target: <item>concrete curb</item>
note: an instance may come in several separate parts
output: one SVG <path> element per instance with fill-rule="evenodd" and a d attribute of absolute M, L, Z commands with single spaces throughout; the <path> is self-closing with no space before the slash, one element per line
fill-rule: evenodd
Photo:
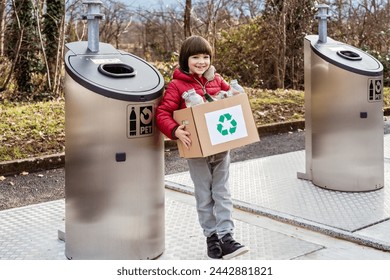
<path fill-rule="evenodd" d="M 61 153 L 57 154 L 31 158 L 23 159 L 12 161 L 0 162 L 0 176 L 8 176 L 22 173 L 23 172 L 37 172 L 50 169 L 60 168 L 64 167 L 65 163 L 65 153 Z M 258 127 L 258 132 L 260 136 L 271 135 L 281 133 L 285 133 L 304 129 L 305 124 L 303 120 L 297 121 L 271 124 Z M 165 149 L 170 150 L 177 149 L 176 141 L 170 140 L 165 140 Z"/>
<path fill-rule="evenodd" d="M 57 154 L 37 157 L 33 158 L 22 159 L 13 161 L 0 162 L 0 176 L 7 176 L 12 175 L 19 174 L 23 172 L 37 172 L 50 169 L 60 168 L 65 165 L 65 153 L 61 153 Z"/>

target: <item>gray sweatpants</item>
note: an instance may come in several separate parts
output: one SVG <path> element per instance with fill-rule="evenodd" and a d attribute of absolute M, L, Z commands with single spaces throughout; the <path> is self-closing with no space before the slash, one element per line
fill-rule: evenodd
<path fill-rule="evenodd" d="M 202 158 L 187 159 L 188 162 L 190 174 L 195 187 L 195 196 L 199 222 L 203 230 L 204 235 L 207 237 L 211 236 L 213 233 L 217 233 L 220 238 L 229 233 L 233 234 L 234 224 L 232 218 L 233 203 L 232 203 L 230 191 L 228 183 L 229 174 L 230 156 L 229 151 Z"/>

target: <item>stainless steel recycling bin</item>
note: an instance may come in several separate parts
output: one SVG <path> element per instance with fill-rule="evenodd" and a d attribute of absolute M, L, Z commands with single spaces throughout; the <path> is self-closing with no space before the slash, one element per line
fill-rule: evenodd
<path fill-rule="evenodd" d="M 305 116 L 306 174 L 298 173 L 298 177 L 310 180 L 316 185 L 324 188 L 343 191 L 366 191 L 379 189 L 384 186 L 383 112 L 383 91 L 382 87 L 383 75 L 383 67 L 380 62 L 365 52 L 352 46 L 333 40 L 322 33 L 323 29 L 319 28 L 320 34 L 306 36 L 304 46 L 305 74 Z"/>
<path fill-rule="evenodd" d="M 154 118 L 155 109 L 162 95 L 164 83 L 162 76 L 155 68 L 145 61 L 131 54 L 120 51 L 108 44 L 99 43 L 99 51 L 91 52 L 87 46 L 87 42 L 74 42 L 66 45 L 67 51 L 65 58 L 65 112 L 66 116 L 65 191 L 65 253 L 68 259 L 154 259 L 163 253 L 165 244 L 164 219 L 164 168 L 163 137 L 156 128 Z"/>

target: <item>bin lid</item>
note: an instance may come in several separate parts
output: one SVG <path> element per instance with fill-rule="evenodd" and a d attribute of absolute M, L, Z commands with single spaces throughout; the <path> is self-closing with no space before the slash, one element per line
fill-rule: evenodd
<path fill-rule="evenodd" d="M 147 62 L 136 56 L 116 49 L 111 45 L 103 43 L 99 43 L 99 52 L 93 53 L 88 50 L 88 42 L 83 41 L 70 43 L 65 46 L 69 49 L 65 56 L 65 68 L 68 74 L 78 83 L 88 89 L 104 96 L 120 100 L 140 102 L 149 101 L 158 98 L 162 95 L 164 84 L 164 79 L 157 69 Z"/>
<path fill-rule="evenodd" d="M 310 40 L 312 51 L 326 61 L 339 67 L 352 72 L 363 75 L 372 76 L 378 76 L 383 74 L 383 67 L 381 63 L 376 59 L 372 56 L 365 52 L 357 48 L 347 44 L 328 38 L 326 43 L 318 42 L 318 35 L 310 35 L 305 38 Z"/>

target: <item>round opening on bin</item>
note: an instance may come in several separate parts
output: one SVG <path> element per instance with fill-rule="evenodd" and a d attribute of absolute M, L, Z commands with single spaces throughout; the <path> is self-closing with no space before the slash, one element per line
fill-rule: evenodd
<path fill-rule="evenodd" d="M 118 63 L 114 63 L 112 64 L 100 64 L 98 68 L 99 72 L 107 76 L 118 78 L 133 77 L 137 74 L 133 67 L 130 66 L 130 65 Z"/>
<path fill-rule="evenodd" d="M 357 53 L 350 50 L 340 50 L 342 51 L 337 51 L 337 54 L 342 57 L 349 60 L 362 60 L 362 57 Z"/>

